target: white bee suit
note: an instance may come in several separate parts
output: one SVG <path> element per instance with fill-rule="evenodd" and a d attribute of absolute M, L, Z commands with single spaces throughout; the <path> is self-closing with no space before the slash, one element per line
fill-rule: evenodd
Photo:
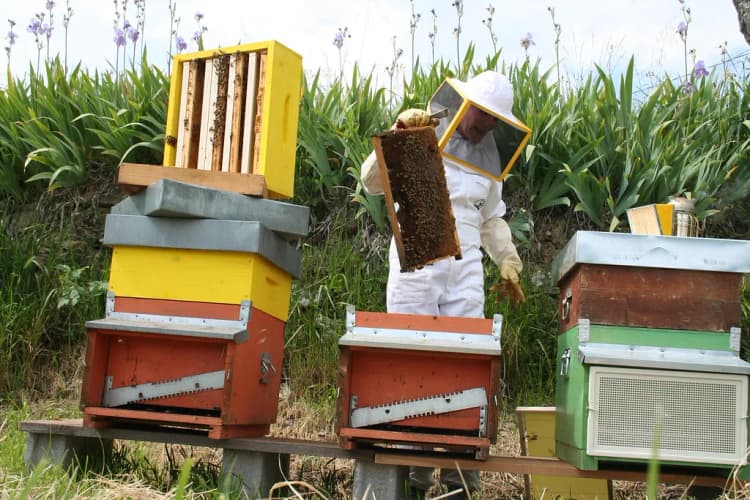
<path fill-rule="evenodd" d="M 491 257 L 506 256 L 508 244 L 512 247 L 509 231 L 497 231 L 497 226 L 508 228 L 502 218 L 506 210 L 502 197 L 502 183 L 464 167 L 448 159 L 444 159 L 446 181 L 462 254 L 462 259 L 446 258 L 414 271 L 402 273 L 395 244 L 392 239 L 389 251 L 389 273 L 387 289 L 387 310 L 391 312 L 443 316 L 484 317 L 484 282 L 481 247 L 485 247 Z M 492 137 L 488 135 L 480 144 L 472 144 L 455 133 L 445 148 L 446 152 L 461 152 L 462 157 L 470 157 L 478 164 L 493 165 L 495 169 L 500 169 L 499 158 Z M 381 194 L 384 190 L 373 152 L 362 165 L 361 176 L 364 187 L 370 194 Z"/>

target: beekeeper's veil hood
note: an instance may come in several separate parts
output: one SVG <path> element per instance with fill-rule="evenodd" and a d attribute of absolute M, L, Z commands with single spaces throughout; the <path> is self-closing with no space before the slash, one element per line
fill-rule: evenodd
<path fill-rule="evenodd" d="M 439 146 L 444 157 L 461 165 L 498 180 L 505 178 L 528 141 L 530 136 L 531 130 L 512 114 L 513 100 L 513 88 L 507 77 L 495 71 L 486 71 L 465 82 L 450 78 L 446 79 L 431 98 L 428 107 L 429 113 L 435 113 L 447 108 L 449 114 L 441 122 L 437 129 Z M 476 107 L 498 119 L 493 131 L 485 136 L 479 144 L 471 144 L 455 131 L 471 105 Z"/>

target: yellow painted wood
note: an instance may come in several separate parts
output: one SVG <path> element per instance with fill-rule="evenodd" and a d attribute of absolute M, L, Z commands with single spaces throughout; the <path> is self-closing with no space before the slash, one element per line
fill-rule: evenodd
<path fill-rule="evenodd" d="M 532 495 L 534 499 L 563 498 L 567 500 L 606 500 L 610 498 L 608 481 L 603 479 L 576 478 L 530 474 Z M 535 457 L 555 457 L 555 407 L 523 407 L 516 410 L 523 417 L 526 436 L 527 455 Z"/>
<path fill-rule="evenodd" d="M 674 206 L 670 204 L 655 204 L 658 217 L 662 235 L 673 235 L 673 220 Z"/>
<path fill-rule="evenodd" d="M 176 150 L 179 122 L 179 111 L 180 107 L 183 73 L 183 65 L 181 60 L 175 58 L 173 62 L 172 74 L 171 74 L 167 113 L 166 134 L 163 157 L 163 166 L 174 166 L 176 159 Z"/>
<path fill-rule="evenodd" d="M 269 198 L 292 198 L 294 193 L 295 158 L 299 112 L 299 105 L 302 89 L 302 61 L 300 55 L 276 41 L 265 41 L 176 55 L 173 59 L 173 70 L 170 83 L 170 92 L 167 117 L 167 137 L 177 137 L 178 119 L 181 98 L 182 62 L 238 52 L 257 52 L 266 51 L 266 72 L 261 120 L 258 166 L 253 173 L 265 176 Z M 176 144 L 170 144 L 168 140 L 164 147 L 163 165 L 174 165 L 176 156 Z"/>
<path fill-rule="evenodd" d="M 113 250 L 109 286 L 116 296 L 237 304 L 244 300 L 251 300 L 253 306 L 285 322 L 288 318 L 292 276 L 259 255 L 251 253 L 128 246 L 115 246 Z"/>

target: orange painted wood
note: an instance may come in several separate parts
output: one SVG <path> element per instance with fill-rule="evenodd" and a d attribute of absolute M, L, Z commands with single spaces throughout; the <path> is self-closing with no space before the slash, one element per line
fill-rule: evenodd
<path fill-rule="evenodd" d="M 211 426 L 208 433 L 208 437 L 214 439 L 229 439 L 240 438 L 259 437 L 266 436 L 270 431 L 270 425 L 217 425 L 215 426 Z"/>
<path fill-rule="evenodd" d="M 128 418 L 160 422 L 164 413 L 189 415 L 197 411 L 215 413 L 221 425 L 231 426 L 236 430 L 213 430 L 211 435 L 255 435 L 276 420 L 282 366 L 285 322 L 257 309 L 251 309 L 247 340 L 240 343 L 219 339 L 124 331 L 90 329 L 88 333 L 87 366 L 84 375 L 82 408 L 102 408 L 105 376 L 112 376 L 114 388 L 173 379 L 212 371 L 225 370 L 224 388 L 147 400 L 142 402 L 155 410 L 132 414 Z M 240 305 L 119 297 L 115 299 L 114 311 L 166 315 L 238 320 Z M 264 376 L 261 363 L 265 353 L 270 359 L 274 367 Z M 118 410 L 124 408 L 109 408 L 105 410 Z"/>
<path fill-rule="evenodd" d="M 489 401 L 496 392 L 491 379 L 491 358 L 487 356 L 465 355 L 419 351 L 405 351 L 389 349 L 349 349 L 349 372 L 350 396 L 357 395 L 358 407 L 376 406 L 401 401 L 405 401 L 440 395 L 478 387 L 485 388 Z M 437 429 L 473 431 L 479 427 L 479 408 L 471 408 L 447 413 L 407 419 L 391 423 L 396 426 L 420 427 Z M 497 421 L 488 420 L 488 435 L 494 435 L 492 425 L 497 426 Z"/>
<path fill-rule="evenodd" d="M 452 317 L 446 316 L 431 316 L 407 314 L 357 311 L 355 317 L 355 325 L 361 327 L 373 327 L 386 328 L 461 333 L 492 334 L 493 319 Z"/>
<path fill-rule="evenodd" d="M 450 443 L 454 438 L 469 435 L 469 441 L 462 441 L 463 445 L 483 447 L 496 439 L 498 420 L 498 404 L 500 400 L 501 360 L 499 355 L 487 355 L 403 349 L 387 349 L 374 346 L 340 346 L 338 373 L 338 394 L 336 412 L 336 428 L 340 435 L 343 447 L 355 448 L 359 439 L 364 441 L 396 439 L 401 442 L 426 443 Z M 480 408 L 472 408 L 445 413 L 404 419 L 377 426 L 356 429 L 350 426 L 351 402 L 356 396 L 358 408 L 410 401 L 452 393 L 477 387 L 484 388 L 488 400 L 485 429 L 487 438 L 478 438 L 480 422 Z M 459 335 L 468 333 L 491 335 L 493 321 L 488 319 L 439 317 L 390 313 L 356 312 L 354 325 L 361 327 L 443 332 Z M 488 450 L 478 449 L 477 457 L 486 456 Z"/>
<path fill-rule="evenodd" d="M 213 426 L 222 424 L 221 419 L 216 417 L 209 417 L 177 413 L 156 412 L 115 408 L 97 407 L 87 407 L 84 411 L 84 415 L 94 419 L 102 419 L 111 421 L 114 419 L 145 421 L 154 423 L 173 424 L 181 424 L 203 426 Z"/>
<path fill-rule="evenodd" d="M 487 447 L 491 444 L 488 438 L 483 438 L 467 436 L 422 433 L 403 431 L 392 431 L 376 429 L 356 428 L 345 427 L 347 428 L 341 428 L 339 433 L 341 437 L 363 439 L 368 441 L 410 443 L 420 443 L 432 445 L 478 447 Z"/>
<path fill-rule="evenodd" d="M 587 318 L 594 324 L 725 332 L 733 326 L 739 326 L 741 321 L 741 274 L 717 272 L 604 265 L 580 264 L 559 282 L 560 295 L 558 304 L 559 332 L 564 332 L 577 324 L 579 318 Z M 569 290 L 571 295 L 569 314 L 565 316 L 563 306 Z"/>

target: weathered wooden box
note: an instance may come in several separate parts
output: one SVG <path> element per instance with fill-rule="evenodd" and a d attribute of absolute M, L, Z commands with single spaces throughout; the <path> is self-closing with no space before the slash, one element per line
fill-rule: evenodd
<path fill-rule="evenodd" d="M 88 338 L 81 404 L 85 426 L 102 427 L 122 422 L 205 430 L 213 438 L 264 436 L 276 418 L 283 352 L 285 322 L 253 307 L 249 301 L 236 304 L 206 303 L 122 297 L 109 293 L 106 318 L 87 322 Z"/>
<path fill-rule="evenodd" d="M 574 236 L 557 256 L 552 266 L 553 279 L 559 286 L 558 320 L 560 334 L 576 325 L 579 319 L 587 319 L 593 324 L 728 332 L 732 326 L 739 326 L 741 318 L 741 285 L 743 273 L 750 272 L 750 241 L 579 231 Z"/>
<path fill-rule="evenodd" d="M 438 449 L 472 453 L 478 458 L 486 457 L 491 443 L 496 439 L 501 378 L 501 359 L 500 336 L 502 318 L 498 315 L 493 319 L 443 317 L 371 312 L 356 312 L 352 306 L 347 307 L 347 332 L 339 340 L 340 353 L 336 427 L 343 447 L 408 445 L 429 449 Z"/>

